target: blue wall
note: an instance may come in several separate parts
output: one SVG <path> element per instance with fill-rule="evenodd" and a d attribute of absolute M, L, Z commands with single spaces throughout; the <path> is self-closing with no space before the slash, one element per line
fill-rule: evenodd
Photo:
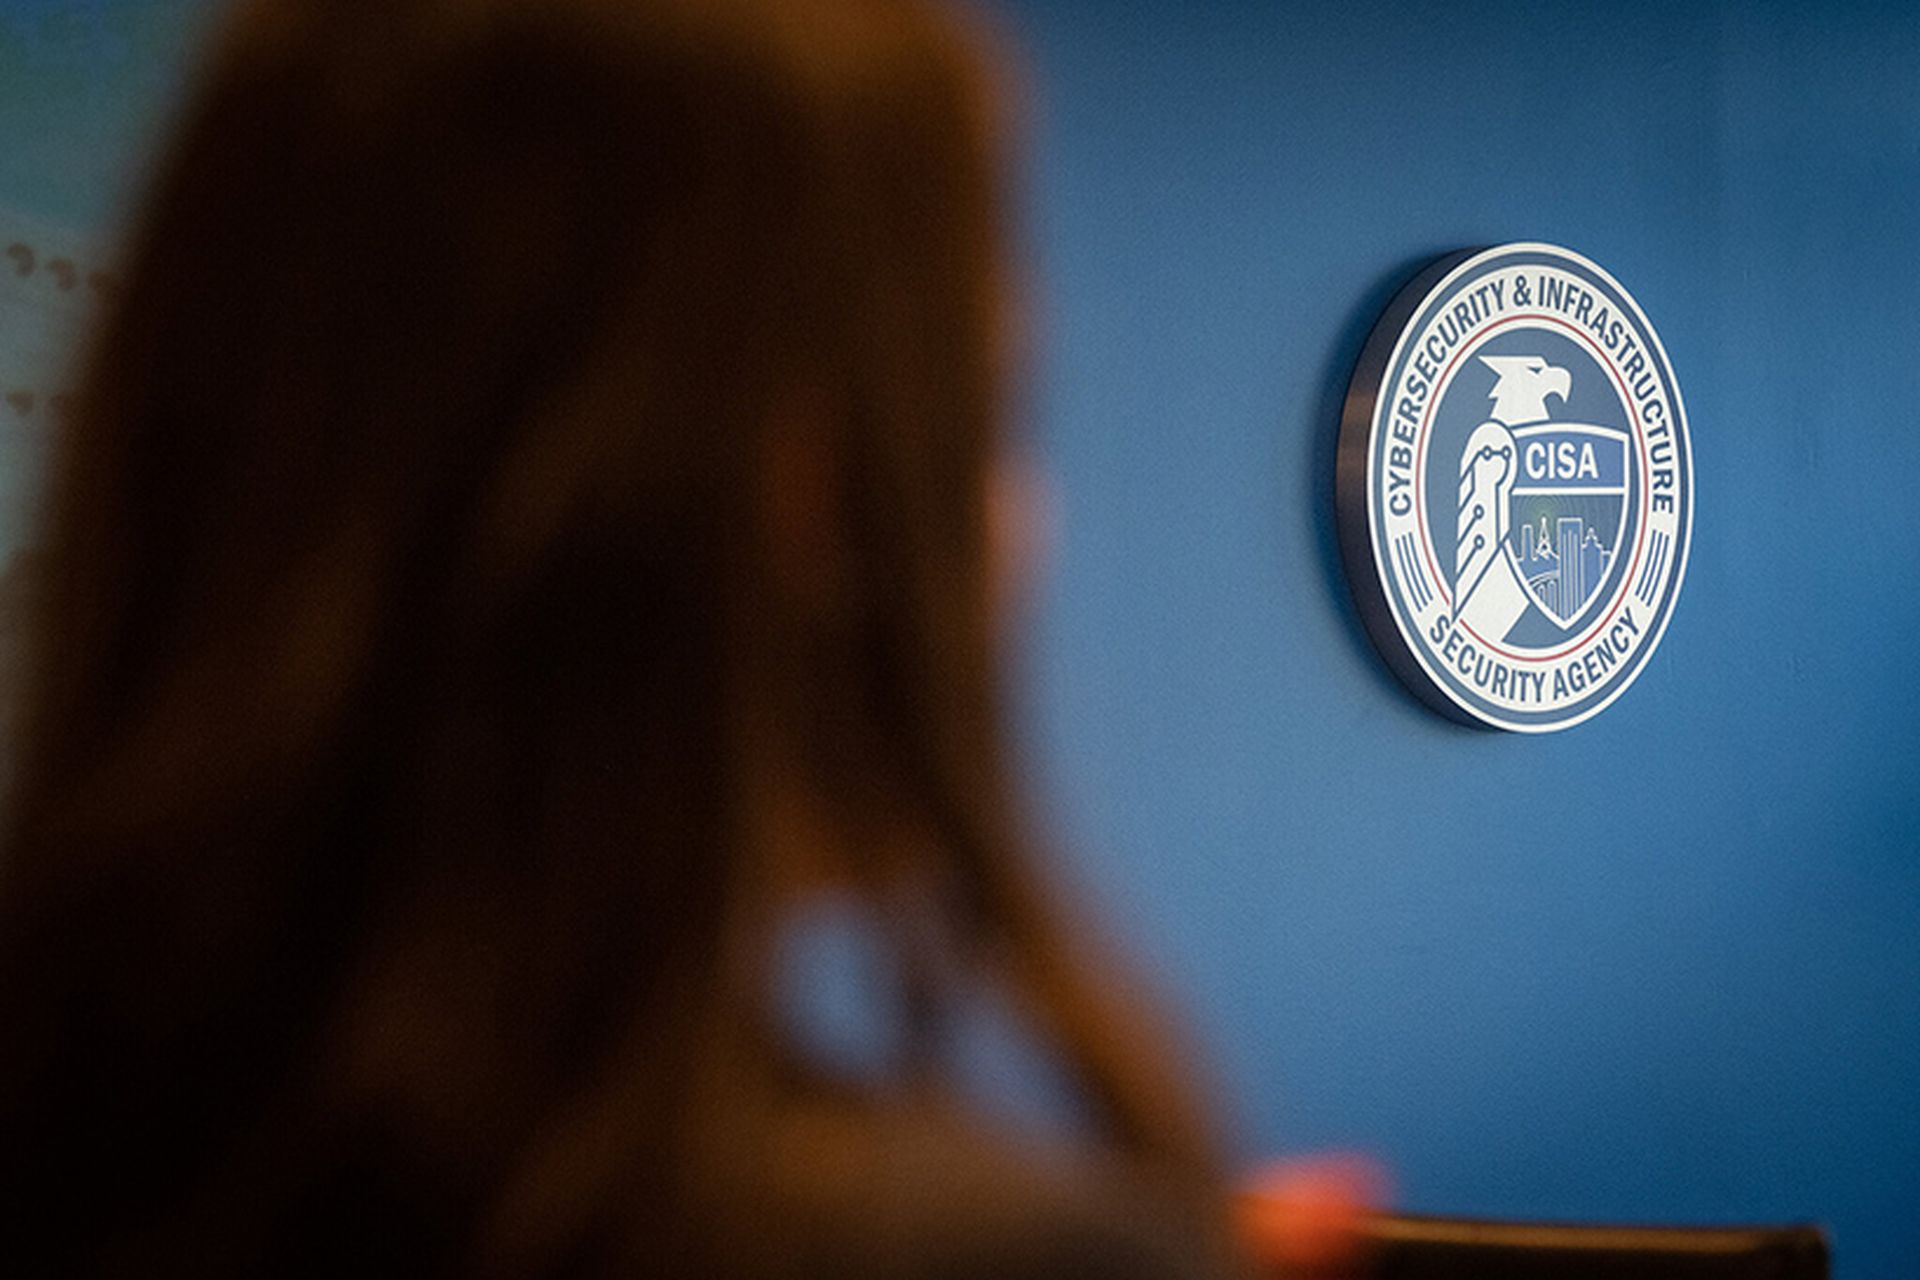
<path fill-rule="evenodd" d="M 1920 12 L 1908 6 L 1290 4 L 1195 0 L 1002 0 L 1035 84 L 1031 240 L 1042 291 L 1043 360 L 1031 401 L 1034 430 L 1060 497 L 1059 539 L 1026 667 L 1030 740 L 1079 870 L 1127 927 L 1211 1044 L 1248 1154 L 1331 1146 L 1369 1148 L 1391 1164 L 1405 1206 L 1430 1212 L 1670 1220 L 1819 1218 L 1835 1229 L 1842 1280 L 1906 1274 L 1920 1245 L 1920 684 L 1909 648 L 1920 623 L 1920 420 Z M 1598 260 L 1635 293 L 1666 340 L 1692 417 L 1699 495 L 1691 568 L 1670 632 L 1636 688 L 1592 723 L 1542 740 L 1477 733 L 1439 720 L 1396 686 L 1361 631 L 1339 571 L 1329 483 L 1338 406 L 1363 336 L 1394 289 L 1425 260 L 1459 246 L 1526 238 L 1561 242 Z M 203 0 L 0 0 L 0 220 L 105 238 L 208 4 Z M 1543 775 L 1571 802 L 1551 825 L 1528 817 L 1525 789 Z"/>
<path fill-rule="evenodd" d="M 1031 240 L 1045 292 L 1045 357 L 1032 416 L 1063 507 L 1055 568 L 1028 671 L 1032 736 L 1081 862 L 1196 1014 L 1232 1093 L 1248 1151 L 1355 1145 L 1386 1157 L 1407 1207 L 1434 1212 L 1670 1220 L 1818 1218 L 1832 1227 L 1846 1280 L 1909 1273 L 1920 1246 L 1920 542 L 1920 11 L 1908 5 L 1439 4 L 1035 1 L 1005 5 L 1037 85 Z M 1343 583 L 1332 518 L 1332 452 L 1340 403 L 1363 338 L 1391 294 L 1423 262 L 1457 247 L 1518 239 L 1557 241 L 1597 259 L 1637 294 L 1672 354 L 1693 423 L 1699 494 L 1691 566 L 1669 634 L 1636 687 L 1592 723 L 1545 739 L 1474 732 L 1440 720 L 1399 688 L 1369 645 Z M 1562 808 L 1546 822 L 1525 801 L 1539 779 L 1552 779 Z"/>

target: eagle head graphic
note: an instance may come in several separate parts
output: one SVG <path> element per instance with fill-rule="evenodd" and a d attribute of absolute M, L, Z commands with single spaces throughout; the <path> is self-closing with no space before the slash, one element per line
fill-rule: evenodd
<path fill-rule="evenodd" d="M 1480 361 L 1498 376 L 1488 396 L 1494 401 L 1491 419 L 1509 426 L 1545 421 L 1550 417 L 1545 403 L 1547 395 L 1555 395 L 1564 404 L 1571 391 L 1571 376 L 1565 368 L 1551 365 L 1541 356 L 1480 356 Z"/>

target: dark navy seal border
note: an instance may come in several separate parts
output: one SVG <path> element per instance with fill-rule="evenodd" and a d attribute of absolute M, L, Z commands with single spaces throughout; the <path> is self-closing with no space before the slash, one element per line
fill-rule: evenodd
<path fill-rule="evenodd" d="M 1493 246 L 1465 249 L 1443 256 L 1419 271 L 1394 297 L 1365 341 L 1345 398 L 1336 455 L 1335 512 L 1344 569 L 1356 606 L 1375 648 L 1396 676 L 1429 707 L 1460 723 L 1479 728 L 1495 728 L 1458 705 L 1428 674 L 1401 634 L 1375 554 L 1369 507 L 1369 465 L 1377 405 L 1387 387 L 1385 371 L 1405 330 L 1433 289 L 1455 269 Z"/>

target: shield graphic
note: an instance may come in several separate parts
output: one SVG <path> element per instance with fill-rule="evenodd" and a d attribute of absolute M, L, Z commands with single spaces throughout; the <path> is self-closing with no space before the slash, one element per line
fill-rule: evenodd
<path fill-rule="evenodd" d="M 1562 630 L 1570 629 L 1614 573 L 1623 538 L 1629 471 L 1629 437 L 1623 430 L 1590 424 L 1545 423 L 1510 429 L 1515 445 L 1514 483 L 1509 492 L 1508 550 L 1534 602 Z"/>

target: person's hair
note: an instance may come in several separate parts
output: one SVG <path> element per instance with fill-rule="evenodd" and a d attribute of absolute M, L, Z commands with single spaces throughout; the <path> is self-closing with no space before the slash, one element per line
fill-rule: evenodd
<path fill-rule="evenodd" d="M 1093 1143 L 1198 1205 L 1210 1196 L 1211 1140 L 1166 1050 L 1036 877 L 1015 810 L 1000 702 L 985 477 L 1001 449 L 1010 269 L 993 63 L 954 16 L 908 0 L 257 0 L 231 17 L 145 205 L 58 449 L 36 579 L 21 739 L 0 871 L 0 1153 L 13 1259 L 60 1248 L 66 1269 L 315 1272 L 489 1268 L 514 1273 L 683 1272 L 774 1258 L 756 1233 L 828 1256 L 863 1230 L 857 1207 L 833 1218 L 831 1189 L 874 1179 L 823 1120 L 801 1141 L 776 1122 L 799 1078 L 767 1009 L 767 945 L 802 878 L 756 827 L 765 725 L 777 724 L 833 818 L 838 870 L 893 931 L 910 978 L 911 1035 L 925 1042 L 968 984 L 998 985 L 1065 1062 L 1087 1104 Z M 767 470 L 786 440 L 828 524 L 818 582 L 799 592 L 769 547 Z M 941 1097 L 939 1054 L 925 1051 L 901 1097 Z M 872 1101 L 837 1112 L 856 1137 L 882 1122 Z"/>

